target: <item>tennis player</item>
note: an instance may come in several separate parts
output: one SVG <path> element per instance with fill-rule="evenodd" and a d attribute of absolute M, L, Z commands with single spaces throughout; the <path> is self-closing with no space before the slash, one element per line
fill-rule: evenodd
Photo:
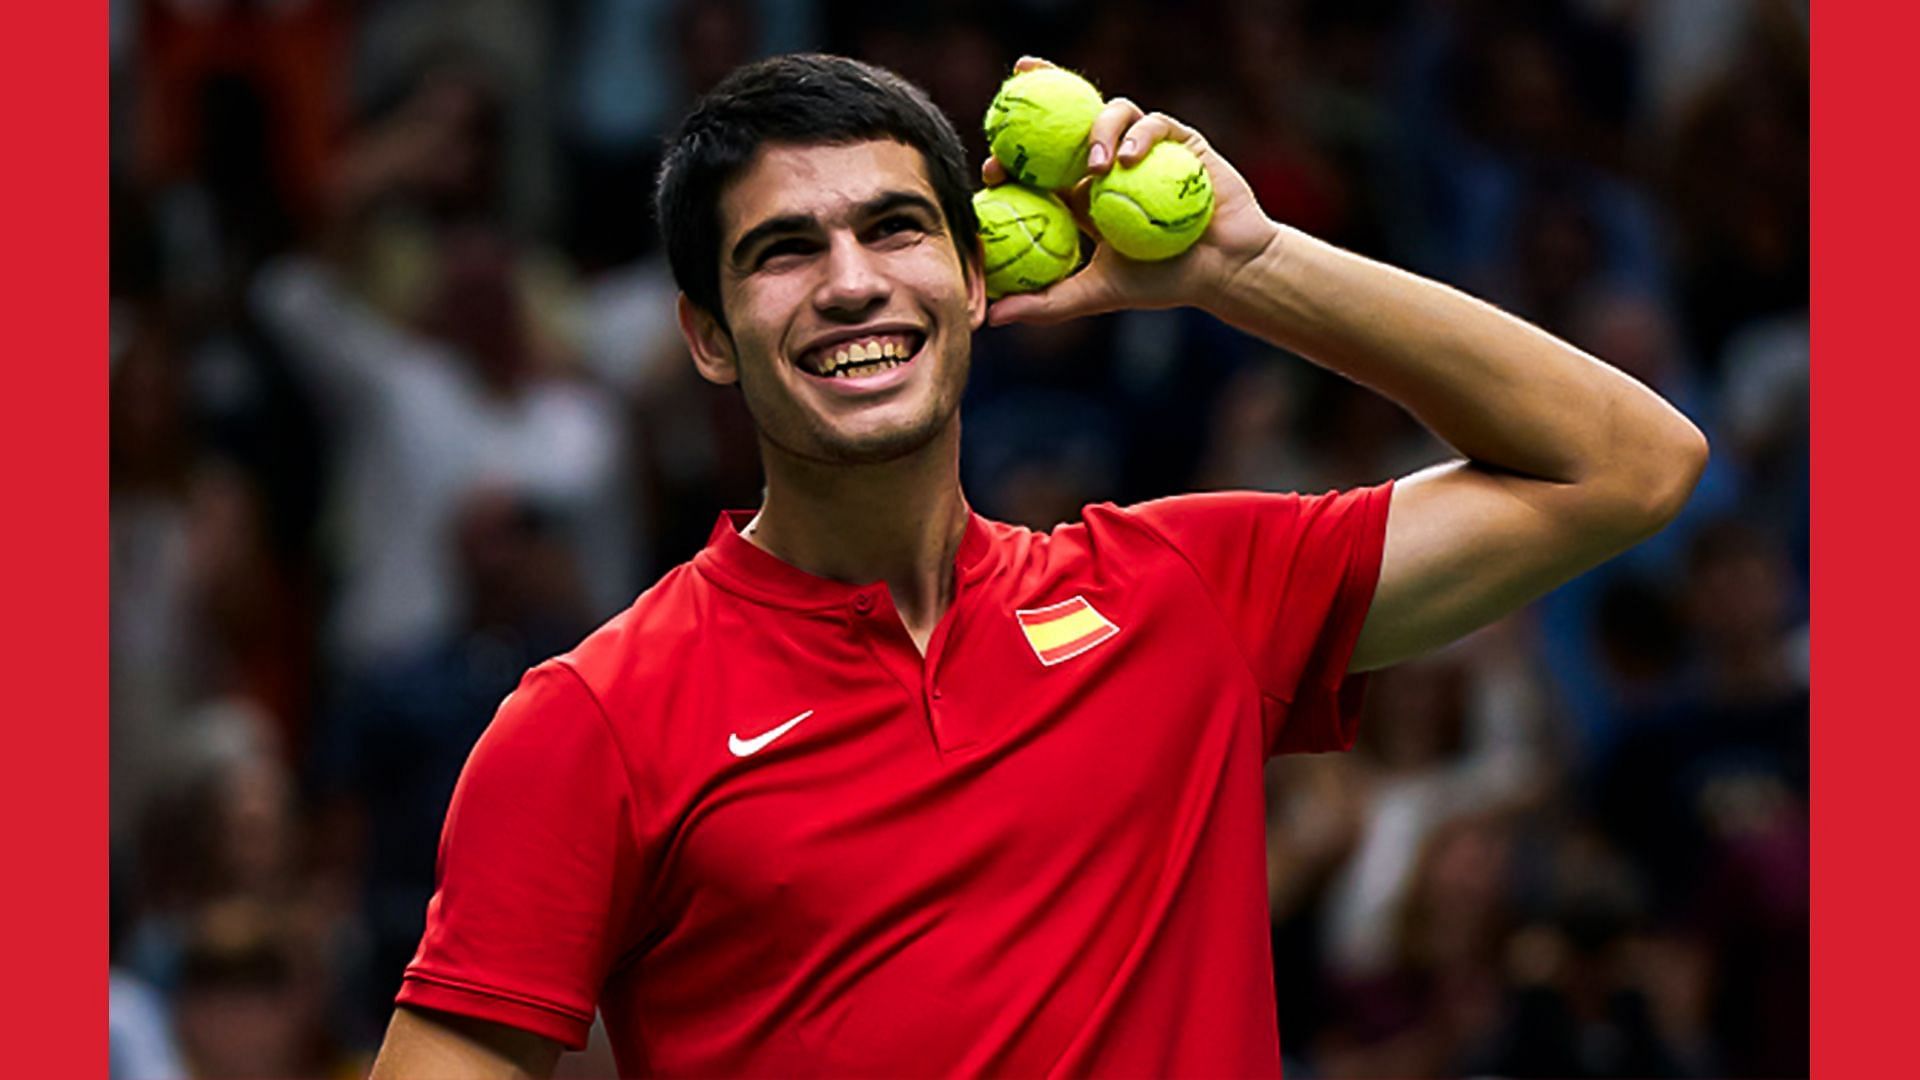
<path fill-rule="evenodd" d="M 1348 748 L 1366 672 L 1451 642 L 1653 533 L 1679 511 L 1706 462 L 1702 434 L 1644 386 L 1542 331 L 1446 287 L 1339 250 L 1263 215 L 1243 178 L 1189 126 L 1115 98 L 1098 118 L 1089 159 L 1096 173 L 1176 139 L 1205 161 L 1218 196 L 1215 218 L 1195 248 L 1168 263 L 1134 264 L 1101 247 L 1084 271 L 1043 293 L 986 302 L 962 143 L 923 93 L 891 73 L 844 58 L 780 56 L 739 69 L 695 105 L 669 147 L 657 194 L 685 340 L 703 377 L 739 387 L 757 426 L 767 485 L 760 509 L 722 517 L 708 546 L 572 651 L 530 671 L 471 754 L 445 823 L 437 889 L 375 1076 L 544 1076 L 601 1014 L 623 1075 L 1277 1075 L 1280 1068 L 1266 922 L 1261 766 L 1270 754 Z M 1192 305 L 1398 401 L 1458 452 L 1460 460 L 1373 487 L 1321 495 L 1226 493 L 1085 508 L 1081 521 L 1042 535 L 972 514 L 958 480 L 959 407 L 977 327 Z"/>

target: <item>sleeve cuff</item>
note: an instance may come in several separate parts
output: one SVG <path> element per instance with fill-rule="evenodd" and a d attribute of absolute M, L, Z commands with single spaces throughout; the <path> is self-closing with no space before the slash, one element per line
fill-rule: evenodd
<path fill-rule="evenodd" d="M 573 1052 L 585 1049 L 592 1023 L 592 1015 L 582 1016 L 574 1011 L 519 995 L 476 986 L 410 970 L 405 975 L 395 1002 L 400 1005 L 428 1009 L 506 1025 L 557 1041 Z"/>
<path fill-rule="evenodd" d="M 1326 627 L 1322 642 L 1277 733 L 1271 753 L 1346 751 L 1354 747 L 1368 679 L 1366 675 L 1347 672 L 1379 582 L 1387 519 L 1394 483 L 1386 482 L 1367 492 L 1355 554 L 1341 583 L 1335 614 Z"/>

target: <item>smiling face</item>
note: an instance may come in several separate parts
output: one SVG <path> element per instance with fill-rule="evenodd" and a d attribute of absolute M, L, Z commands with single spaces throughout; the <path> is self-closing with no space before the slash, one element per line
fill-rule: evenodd
<path fill-rule="evenodd" d="M 821 464 L 863 464 L 897 459 L 925 447 L 953 423 L 967 375 L 972 331 L 985 319 L 984 285 L 977 266 L 965 274 L 920 153 L 902 142 L 876 140 L 843 145 L 768 145 L 721 196 L 721 291 L 728 329 L 681 297 L 680 320 L 702 376 L 720 384 L 738 382 L 762 439 L 772 449 Z"/>

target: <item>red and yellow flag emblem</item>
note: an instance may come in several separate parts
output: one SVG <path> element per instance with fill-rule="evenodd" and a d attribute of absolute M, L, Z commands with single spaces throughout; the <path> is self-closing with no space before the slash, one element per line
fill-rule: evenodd
<path fill-rule="evenodd" d="M 1096 610 L 1081 596 L 1077 595 L 1065 601 L 1037 609 L 1016 610 L 1015 614 L 1030 645 L 1043 665 L 1051 666 L 1078 655 L 1116 635 L 1120 629 Z"/>

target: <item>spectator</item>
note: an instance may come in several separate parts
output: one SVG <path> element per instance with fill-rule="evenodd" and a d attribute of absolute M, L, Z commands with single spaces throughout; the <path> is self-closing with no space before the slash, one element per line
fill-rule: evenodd
<path fill-rule="evenodd" d="M 1539 691 L 1528 668 L 1516 624 L 1498 624 L 1443 653 L 1382 672 L 1371 691 L 1361 745 L 1367 752 L 1367 767 L 1360 771 L 1361 829 L 1353 857 L 1335 877 L 1328 894 L 1327 959 L 1338 980 L 1360 982 L 1381 973 L 1404 945 L 1393 930 L 1403 913 L 1416 863 L 1427 837 L 1456 818 L 1512 811 L 1529 805 L 1544 794 L 1546 723 Z"/>
<path fill-rule="evenodd" d="M 345 887 L 357 889 L 363 927 L 370 938 L 366 964 L 348 1006 L 356 1021 L 356 1044 L 376 1046 L 404 967 L 419 940 L 433 886 L 438 833 L 461 766 L 498 706 L 527 668 L 566 649 L 591 625 L 579 581 L 553 521 L 504 490 L 478 492 L 464 504 L 457 520 L 457 544 L 465 605 L 459 625 L 416 651 L 387 657 L 344 687 L 315 759 L 315 779 L 330 858 Z"/>
<path fill-rule="evenodd" d="M 195 1076 L 215 1080 L 267 1076 L 295 1077 L 333 1075 L 365 1067 L 345 1058 L 336 1050 L 324 1022 L 325 986 L 311 940 L 280 912 L 242 899 L 207 907 L 194 919 L 184 950 L 176 1002 L 181 1043 Z"/>
<path fill-rule="evenodd" d="M 1724 520 L 1698 533 L 1689 552 L 1684 614 L 1690 632 L 1686 681 L 1677 693 L 1630 718 L 1627 734 L 1602 766 L 1600 813 L 1618 843 L 1642 861 L 1669 911 L 1677 911 L 1697 898 L 1728 811 L 1739 821 L 1751 806 L 1766 808 L 1765 821 L 1775 824 L 1774 806 L 1789 816 L 1803 811 L 1808 791 L 1808 687 L 1795 679 L 1792 649 L 1795 614 L 1788 603 L 1793 573 L 1774 542 L 1748 525 Z"/>
<path fill-rule="evenodd" d="M 1672 142 L 1666 146 L 1669 200 L 1678 224 L 1678 273 L 1691 350 L 1708 370 L 1716 373 L 1727 343 L 1737 330 L 1754 320 L 1804 311 L 1809 299 L 1808 88 L 1804 27 L 1781 15 L 1754 20 L 1738 57 L 1723 75 L 1705 87 L 1683 112 Z"/>
<path fill-rule="evenodd" d="M 447 629 L 459 605 L 449 549 L 452 519 L 459 502 L 480 484 L 506 483 L 547 504 L 562 522 L 586 573 L 597 613 L 609 614 L 630 598 L 633 560 L 622 497 L 623 421 L 614 402 L 592 385 L 559 370 L 542 353 L 514 273 L 514 251 L 485 226 L 461 226 L 431 235 L 438 269 L 412 325 L 396 324 L 350 292 L 335 267 L 309 257 L 291 256 L 261 274 L 256 294 L 258 312 L 323 398 L 337 435 L 341 589 L 329 638 L 336 657 L 351 671 L 389 653 L 411 651 Z M 408 142 L 401 161 L 382 164 L 362 157 L 356 167 L 363 195 L 370 199 L 408 177 L 434 176 L 435 165 L 409 157 L 420 148 Z"/>

